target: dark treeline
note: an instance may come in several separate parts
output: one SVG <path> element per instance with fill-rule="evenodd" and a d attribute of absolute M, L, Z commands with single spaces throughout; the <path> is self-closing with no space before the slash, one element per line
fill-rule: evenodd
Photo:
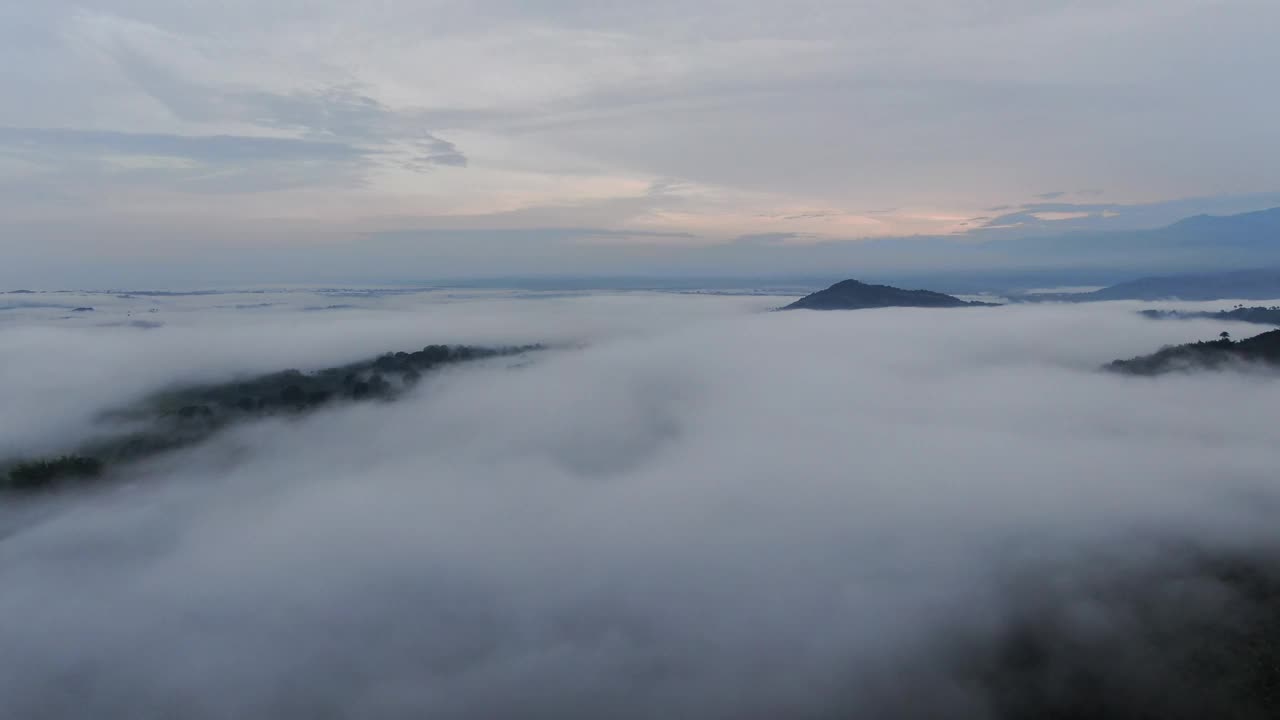
<path fill-rule="evenodd" d="M 393 396 L 417 383 L 425 373 L 444 365 L 532 351 L 537 346 L 496 349 L 462 346 L 431 345 L 412 353 L 388 353 L 371 360 L 309 373 L 291 369 L 238 382 L 183 388 L 160 394 L 152 400 L 153 409 L 188 420 L 196 420 L 230 412 L 247 413 L 263 413 L 298 410 L 325 404 L 337 399 L 360 400 Z"/>
<path fill-rule="evenodd" d="M 517 355 L 542 348 L 538 345 L 496 348 L 432 345 L 415 352 L 388 353 L 372 359 L 308 373 L 294 369 L 223 383 L 174 388 L 145 399 L 137 405 L 107 413 L 101 421 L 136 428 L 128 432 L 112 434 L 86 444 L 65 455 L 49 458 L 0 460 L 0 489 L 19 492 L 48 490 L 101 477 L 109 466 L 141 459 L 198 442 L 234 422 L 275 415 L 297 415 L 339 402 L 390 400 L 412 388 L 428 373 L 449 365 L 502 356 Z"/>
<path fill-rule="evenodd" d="M 1152 354 L 1124 360 L 1117 360 L 1105 366 L 1106 370 L 1135 375 L 1158 375 L 1170 372 L 1221 369 L 1232 367 L 1263 366 L 1280 367 L 1280 330 L 1274 330 L 1240 341 L 1232 341 L 1227 332 L 1223 332 L 1219 339 L 1165 347 Z"/>
<path fill-rule="evenodd" d="M 1262 307 L 1245 307 L 1241 305 L 1231 309 L 1214 312 L 1193 312 L 1170 310 L 1142 310 L 1139 314 L 1152 319 L 1202 319 L 1225 320 L 1267 325 L 1275 325 L 1280 326 L 1280 306 Z"/>
<path fill-rule="evenodd" d="M 8 474 L 8 489 L 18 491 L 42 489 L 58 482 L 70 480 L 87 480 L 98 477 L 102 471 L 102 464 L 98 459 L 74 455 L 21 462 L 12 467 Z"/>

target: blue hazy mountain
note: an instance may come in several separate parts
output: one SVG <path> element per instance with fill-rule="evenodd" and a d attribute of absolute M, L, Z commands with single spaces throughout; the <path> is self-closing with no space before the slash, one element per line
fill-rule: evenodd
<path fill-rule="evenodd" d="M 1280 268 L 1260 269 L 1225 272 L 1146 277 L 1118 284 L 1092 292 L 1072 296 L 1068 299 L 1076 301 L 1126 300 L 1153 300 L 1176 299 L 1194 301 L 1205 301 L 1227 299 L 1262 300 L 1280 298 Z"/>
<path fill-rule="evenodd" d="M 1273 265 L 1280 266 L 1280 207 L 1267 210 L 1227 216 L 1199 215 L 1156 229 L 1106 232 L 1083 232 L 1044 237 L 993 240 L 977 245 L 976 250 L 1033 265 L 1059 265 L 1096 266 L 1103 263 L 1113 266 L 1146 268 L 1150 273 L 1200 269 L 1219 269 Z"/>
<path fill-rule="evenodd" d="M 793 244 L 782 241 L 725 244 L 684 250 L 677 257 L 690 276 L 751 278 L 755 283 L 778 284 L 772 276 L 825 280 L 817 288 L 851 275 L 868 282 L 904 287 L 928 287 L 952 294 L 1078 285 L 1110 285 L 1146 276 L 1217 272 L 1280 266 L 1280 208 L 1233 215 L 1198 215 L 1152 229 L 1092 230 L 1016 237 L 1017 228 L 1008 229 L 1009 236 L 993 238 L 982 231 L 964 235 L 906 237 Z"/>

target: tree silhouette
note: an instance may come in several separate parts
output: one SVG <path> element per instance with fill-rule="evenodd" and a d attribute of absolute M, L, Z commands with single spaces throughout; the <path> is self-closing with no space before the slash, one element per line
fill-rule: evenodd
<path fill-rule="evenodd" d="M 281 391 L 281 400 L 283 404 L 296 406 L 301 405 L 305 402 L 307 397 L 305 392 L 298 385 L 289 385 Z"/>

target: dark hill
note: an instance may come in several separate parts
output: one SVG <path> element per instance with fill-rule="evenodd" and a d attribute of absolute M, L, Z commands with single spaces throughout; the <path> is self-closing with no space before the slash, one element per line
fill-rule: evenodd
<path fill-rule="evenodd" d="M 843 310 L 897 307 L 943 308 L 992 305 L 987 303 L 967 302 L 946 294 L 925 290 L 906 290 L 889 286 L 868 284 L 850 279 L 839 282 L 824 290 L 813 293 L 780 309 L 785 310 L 805 309 L 816 310 Z"/>
<path fill-rule="evenodd" d="M 1280 367 L 1280 330 L 1274 330 L 1237 342 L 1225 338 L 1214 341 L 1192 343 L 1164 348 L 1155 353 L 1126 360 L 1117 360 L 1106 366 L 1107 370 L 1138 375 L 1157 375 L 1171 372 L 1218 369 L 1250 364 Z"/>
<path fill-rule="evenodd" d="M 491 348 L 467 346 L 430 345 L 417 352 L 387 353 L 376 358 L 307 373 L 294 369 L 217 384 L 177 387 L 148 397 L 133 406 L 102 414 L 101 421 L 118 423 L 114 430 L 105 426 L 102 435 L 64 455 L 47 458 L 0 458 L 0 492 L 54 490 L 66 484 L 96 478 L 114 466 L 141 460 L 198 443 L 232 424 L 268 417 L 297 417 L 335 404 L 394 399 L 412 389 L 425 375 L 452 365 L 498 357 L 519 355 L 541 349 L 539 345 Z"/>

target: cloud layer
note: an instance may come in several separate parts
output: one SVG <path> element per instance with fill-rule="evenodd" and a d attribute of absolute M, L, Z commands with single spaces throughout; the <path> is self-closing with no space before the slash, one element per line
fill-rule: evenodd
<path fill-rule="evenodd" d="M 409 298 L 316 321 L 283 309 L 236 315 L 233 323 L 195 303 L 188 318 L 158 329 L 9 327 L 5 346 L 5 438 L 27 417 L 49 434 L 63 432 L 47 420 L 71 417 L 17 381 L 59 382 L 89 410 L 119 400 L 114 385 L 135 393 L 173 379 L 343 359 L 399 343 L 553 340 L 586 342 L 585 348 L 547 352 L 528 365 L 460 368 L 434 377 L 401 403 L 338 409 L 294 422 L 265 422 L 227 434 L 204 446 L 128 471 L 127 484 L 95 495 L 0 509 L 0 695 L 13 714 L 28 717 L 637 717 L 985 717 L 992 707 L 954 651 L 1007 628 L 1026 597 L 1009 589 L 1020 582 L 1110 628 L 1124 625 L 1117 611 L 1069 580 L 1180 562 L 1165 549 L 1256 550 L 1273 529 L 1277 451 L 1270 428 L 1276 389 L 1267 378 L 1223 374 L 1140 380 L 1098 374 L 1098 364 L 1163 344 L 1217 334 L 1219 323 L 1145 321 L 1126 304 L 771 314 L 761 299 L 590 297 L 560 300 L 431 303 Z M 89 347 L 105 369 L 83 377 Z"/>

